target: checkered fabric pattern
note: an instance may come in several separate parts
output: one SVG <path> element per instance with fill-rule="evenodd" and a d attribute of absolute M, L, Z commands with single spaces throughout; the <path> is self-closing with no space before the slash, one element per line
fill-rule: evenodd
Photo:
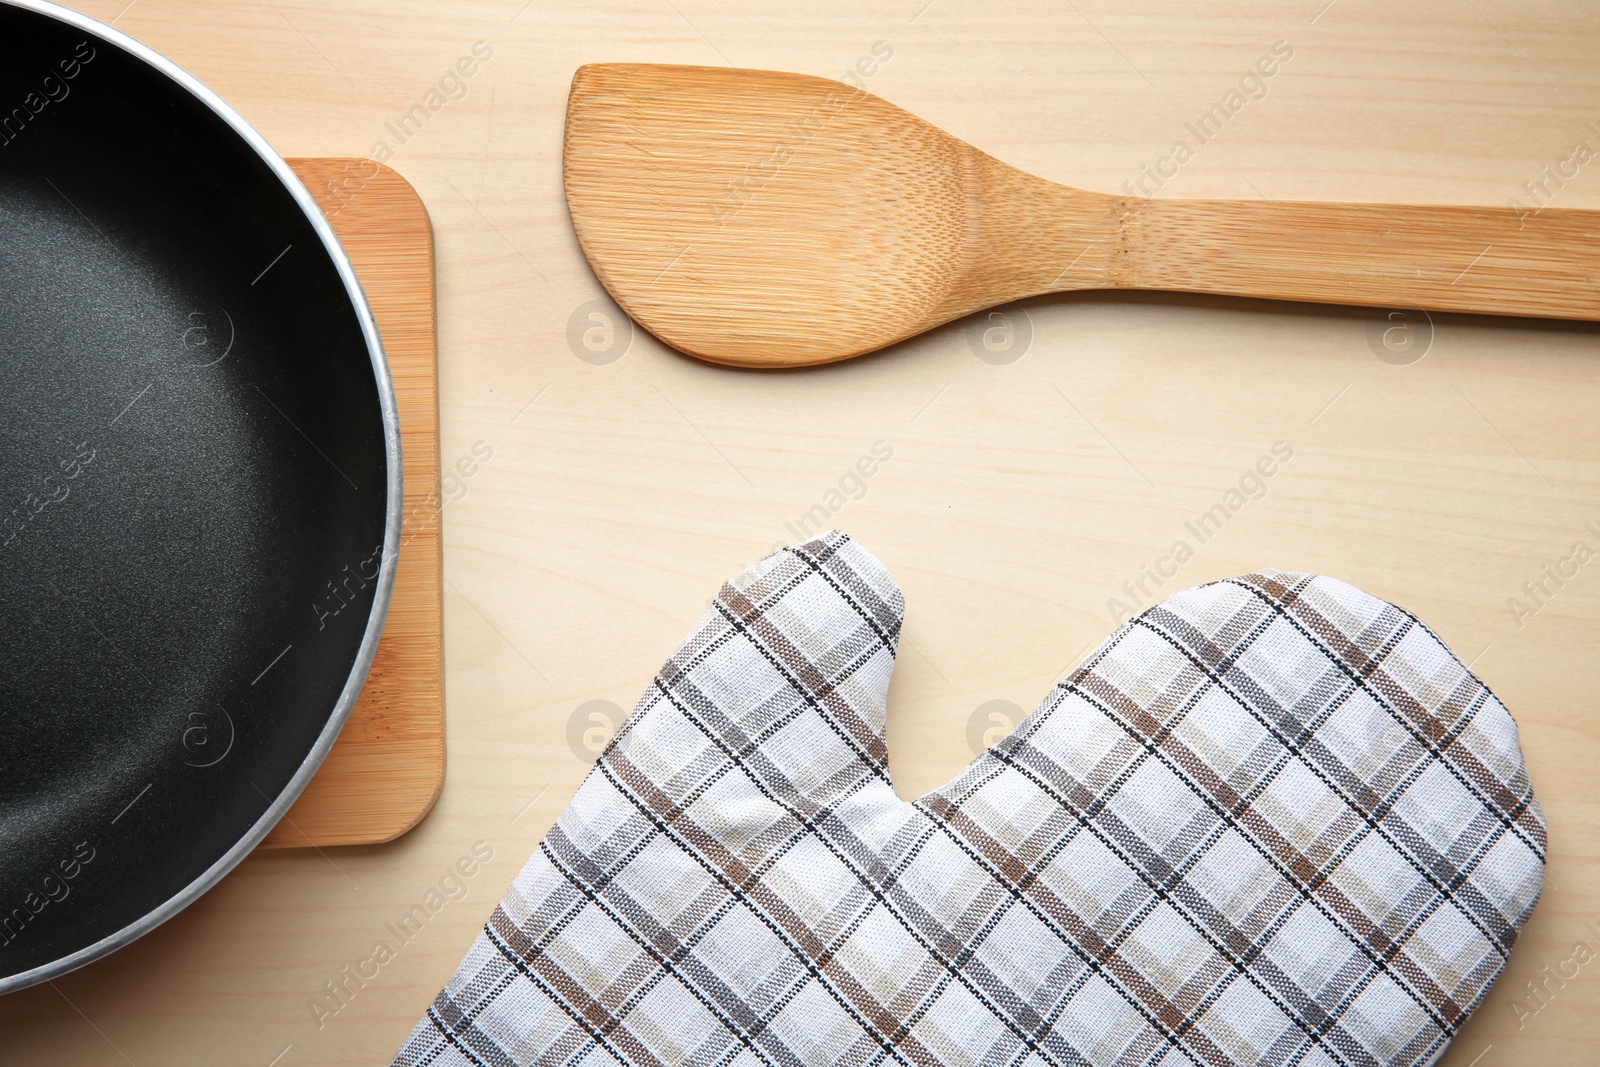
<path fill-rule="evenodd" d="M 410 1067 L 457 1065 L 929 1065 L 1426 1064 L 1435 1060 L 1500 971 L 1541 886 L 1546 834 L 1507 710 L 1420 622 L 1405 611 L 1324 576 L 1264 571 L 1178 593 L 1119 629 L 1007 737 L 946 786 L 910 804 L 894 795 L 887 772 L 884 707 L 904 601 L 881 563 L 838 531 L 770 556 L 726 585 L 698 629 L 668 662 L 509 891 L 393 1062 Z"/>

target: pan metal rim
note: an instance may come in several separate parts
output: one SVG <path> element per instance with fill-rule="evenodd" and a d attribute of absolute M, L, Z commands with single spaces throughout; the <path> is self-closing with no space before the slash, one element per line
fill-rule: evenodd
<path fill-rule="evenodd" d="M 352 709 L 374 657 L 393 589 L 401 526 L 403 487 L 400 430 L 392 379 L 369 304 L 351 263 L 319 207 L 289 165 L 238 113 L 183 68 L 119 30 L 47 0 L 0 0 L 2 4 L 41 14 L 74 27 L 132 55 L 158 71 L 217 115 L 265 162 L 311 224 L 342 281 L 364 338 L 375 380 L 383 422 L 386 463 L 386 508 L 382 557 L 372 608 L 354 661 L 343 688 L 317 740 L 283 790 L 270 801 L 265 812 L 233 846 L 179 892 L 118 931 L 46 964 L 0 979 L 0 995 L 58 977 L 129 944 L 177 914 L 213 886 L 259 844 L 305 788 L 331 748 Z"/>

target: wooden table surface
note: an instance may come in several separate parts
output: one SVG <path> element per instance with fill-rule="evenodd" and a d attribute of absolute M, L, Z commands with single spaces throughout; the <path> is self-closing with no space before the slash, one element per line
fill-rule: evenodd
<path fill-rule="evenodd" d="M 1553 843 L 1544 896 L 1500 983 L 1444 1059 L 1454 1067 L 1597 1063 L 1600 951 L 1599 658 L 1600 562 L 1583 566 L 1525 612 L 1509 603 L 1584 542 L 1600 550 L 1600 333 L 1594 325 L 1437 316 L 1409 323 L 1358 310 L 1143 294 L 1039 299 L 995 322 L 957 323 L 876 356 L 790 374 L 737 371 L 690 361 L 612 319 L 571 232 L 559 180 L 562 108 L 574 67 L 597 59 L 729 64 L 838 76 L 877 55 L 866 87 L 1007 161 L 1073 186 L 1185 197 L 1376 200 L 1535 206 L 1528 181 L 1561 206 L 1600 206 L 1600 6 L 1570 2 L 1298 0 L 1280 4 L 829 0 L 783 5 L 733 0 L 390 2 L 85 0 L 84 7 L 186 66 L 236 107 L 285 155 L 380 155 L 417 187 L 437 236 L 443 463 L 474 470 L 445 483 L 445 610 L 449 772 L 439 805 L 417 829 L 388 846 L 256 853 L 197 904 L 127 950 L 52 983 L 0 1000 L 0 1062 L 22 1064 L 379 1064 L 388 1060 L 587 769 L 591 744 L 641 691 L 726 577 L 791 535 L 808 512 L 849 530 L 890 565 L 910 605 L 890 708 L 891 764 L 903 796 L 936 787 L 1111 628 L 1129 582 L 1156 593 L 1265 566 L 1324 571 L 1415 611 L 1495 689 L 1514 713 Z M 1202 546 L 1185 529 L 1279 441 L 1294 456 Z M 1292 52 L 1203 143 L 1189 128 L 1274 49 Z M 1146 578 L 1182 537 L 1195 551 L 1173 577 Z M 869 480 L 840 480 L 874 446 L 893 452 Z M 459 881 L 449 871 L 473 851 L 493 857 Z M 352 980 L 381 940 L 393 959 Z M 391 924 L 421 910 L 402 941 Z"/>

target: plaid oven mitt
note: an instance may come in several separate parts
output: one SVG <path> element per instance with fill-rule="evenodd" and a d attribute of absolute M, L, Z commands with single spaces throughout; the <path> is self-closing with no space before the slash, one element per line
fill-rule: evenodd
<path fill-rule="evenodd" d="M 904 600 L 881 563 L 837 531 L 768 557 L 727 584 L 699 627 L 670 659 L 500 904 L 393 1062 L 403 1065 L 767 1065 L 1431 1064 L 1498 976 L 1541 887 L 1546 833 L 1507 710 L 1414 616 L 1338 581 L 1308 574 L 1259 572 L 1178 593 L 1120 628 L 1008 736 L 942 789 L 906 804 L 890 788 L 883 714 Z"/>

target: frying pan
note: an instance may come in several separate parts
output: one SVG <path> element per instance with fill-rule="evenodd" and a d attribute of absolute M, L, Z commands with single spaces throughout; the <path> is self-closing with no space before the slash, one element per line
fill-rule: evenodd
<path fill-rule="evenodd" d="M 0 993 L 46 980 L 122 946 L 172 916 L 215 883 L 263 837 L 306 784 L 342 727 L 371 661 L 389 599 L 400 528 L 401 450 L 392 387 L 372 317 L 348 261 L 312 200 L 285 164 L 242 119 L 185 72 L 119 32 L 46 2 L 0 0 L 0 627 Z"/>

